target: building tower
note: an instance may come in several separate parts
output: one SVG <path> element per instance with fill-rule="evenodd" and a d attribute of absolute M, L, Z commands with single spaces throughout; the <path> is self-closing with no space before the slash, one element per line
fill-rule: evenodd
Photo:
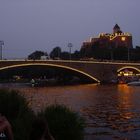
<path fill-rule="evenodd" d="M 115 34 L 116 33 L 122 33 L 122 32 L 119 26 L 117 25 L 119 24 L 116 24 L 113 29 L 113 33 Z"/>

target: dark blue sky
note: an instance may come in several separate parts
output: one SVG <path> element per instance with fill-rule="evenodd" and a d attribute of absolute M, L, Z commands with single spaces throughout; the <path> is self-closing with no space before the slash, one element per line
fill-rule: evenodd
<path fill-rule="evenodd" d="M 37 50 L 47 51 L 49 53 L 54 47 L 59 46 L 62 48 L 62 51 L 68 51 L 67 45 L 70 41 L 73 45 L 72 50 L 80 50 L 82 42 L 88 39 L 92 36 L 95 37 L 101 32 L 112 32 L 112 28 L 117 22 L 123 31 L 132 33 L 133 37 L 133 45 L 140 45 L 140 29 L 139 31 L 140 21 L 139 16 L 140 10 L 139 6 L 140 4 L 140 0 L 0 0 L 0 40 L 4 40 L 5 44 L 3 50 L 3 54 L 5 58 L 24 58 L 34 51 Z"/>

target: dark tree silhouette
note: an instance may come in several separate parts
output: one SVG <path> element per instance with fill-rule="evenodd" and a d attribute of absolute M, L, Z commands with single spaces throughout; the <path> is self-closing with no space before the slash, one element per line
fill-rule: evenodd
<path fill-rule="evenodd" d="M 60 58 L 61 54 L 61 48 L 58 46 L 56 47 L 52 50 L 50 54 L 50 58 L 55 59 L 56 58 Z"/>
<path fill-rule="evenodd" d="M 36 51 L 32 53 L 28 56 L 28 59 L 34 59 L 32 60 L 41 59 L 41 56 L 48 54 L 43 52 L 43 51 Z"/>

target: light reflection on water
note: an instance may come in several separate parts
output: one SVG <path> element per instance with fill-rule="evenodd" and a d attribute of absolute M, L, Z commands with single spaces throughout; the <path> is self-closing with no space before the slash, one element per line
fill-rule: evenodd
<path fill-rule="evenodd" d="M 140 87 L 133 87 L 125 85 L 91 85 L 93 84 L 87 85 L 70 86 L 58 87 L 46 87 L 34 88 L 28 87 L 24 85 L 18 85 L 12 84 L 10 85 L 1 85 L 4 86 L 11 87 L 22 91 L 29 102 L 30 107 L 32 107 L 36 112 L 41 110 L 47 105 L 57 103 L 64 104 L 76 111 L 78 111 L 82 116 L 86 118 L 87 126 L 85 130 L 86 135 L 85 140 L 123 140 L 140 140 Z"/>

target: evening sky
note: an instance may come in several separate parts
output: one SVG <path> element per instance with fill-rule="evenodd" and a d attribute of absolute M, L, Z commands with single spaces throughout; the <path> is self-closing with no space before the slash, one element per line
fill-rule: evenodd
<path fill-rule="evenodd" d="M 31 53 L 36 50 L 46 51 L 49 53 L 54 47 L 59 46 L 62 48 L 62 51 L 69 51 L 67 45 L 70 41 L 73 45 L 72 51 L 79 50 L 83 41 L 88 40 L 91 36 L 96 37 L 99 33 L 104 32 L 111 33 L 113 26 L 117 23 L 121 27 L 122 31 L 132 33 L 133 37 L 133 46 L 140 45 L 140 20 L 139 16 L 140 10 L 140 0 L 0 0 L 0 40 L 4 40 L 3 52 L 4 58 L 25 58 Z"/>

